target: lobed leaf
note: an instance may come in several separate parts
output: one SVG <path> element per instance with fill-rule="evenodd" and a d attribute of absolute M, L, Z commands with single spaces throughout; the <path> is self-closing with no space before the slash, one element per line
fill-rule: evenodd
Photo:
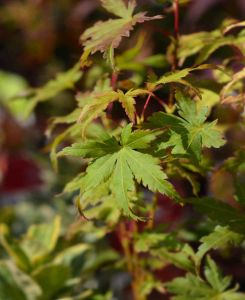
<path fill-rule="evenodd" d="M 218 148 L 224 145 L 225 141 L 221 133 L 216 126 L 216 121 L 210 122 L 206 122 L 208 111 L 208 107 L 199 102 L 199 105 L 193 100 L 180 94 L 176 94 L 178 102 L 178 113 L 180 117 L 160 112 L 155 114 L 149 118 L 149 128 L 164 128 L 169 138 L 159 144 L 159 150 L 170 148 L 172 148 L 172 154 L 177 155 L 183 155 L 188 154 L 198 161 L 201 159 L 201 151 L 203 147 L 211 148 L 210 147 Z"/>
<path fill-rule="evenodd" d="M 244 238 L 242 235 L 232 231 L 226 226 L 224 227 L 220 226 L 216 226 L 215 230 L 207 236 L 202 237 L 200 241 L 202 242 L 198 249 L 197 255 L 200 260 L 209 250 L 214 249 L 214 250 L 218 249 L 222 249 L 227 247 L 227 245 L 231 245 L 236 246 L 234 245 L 239 245 Z"/>
<path fill-rule="evenodd" d="M 108 182 L 109 187 L 118 207 L 126 215 L 136 219 L 139 218 L 132 212 L 133 202 L 133 197 L 135 193 L 135 184 L 134 179 L 139 183 L 153 191 L 158 191 L 178 200 L 179 196 L 170 183 L 166 180 L 167 176 L 161 169 L 159 160 L 148 154 L 138 152 L 142 149 L 150 148 L 150 144 L 155 138 L 157 133 L 146 130 L 137 130 L 132 132 L 132 125 L 130 124 L 122 130 L 120 141 L 121 145 L 113 137 L 102 141 L 89 141 L 83 144 L 76 144 L 64 149 L 62 154 L 86 157 L 95 158 L 87 168 L 86 173 L 84 177 L 80 177 L 66 189 L 72 190 L 77 188 L 77 184 L 81 184 L 82 198 L 82 204 L 97 203 L 101 202 L 103 199 L 102 195 L 93 193 L 99 186 Z"/>
<path fill-rule="evenodd" d="M 0 261 L 0 299 L 4 299 L 27 300 L 37 300 L 42 298 L 42 291 L 40 287 L 35 280 L 34 280 L 29 276 L 20 270 L 9 260 Z"/>
<path fill-rule="evenodd" d="M 211 220 L 220 225 L 227 226 L 229 226 L 231 230 L 236 232 L 239 233 L 244 234 L 245 230 L 245 219 L 244 215 L 234 208 L 226 203 L 222 202 L 210 197 L 205 197 L 201 198 L 191 199 L 187 201 L 190 202 L 197 208 L 197 210 L 207 215 Z"/>
<path fill-rule="evenodd" d="M 134 215 L 131 211 L 130 204 L 131 201 L 129 196 L 129 192 L 133 192 L 135 191 L 135 187 L 133 177 L 133 175 L 129 167 L 127 160 L 127 150 L 125 149 L 121 149 L 118 154 L 116 165 L 112 175 L 111 182 L 111 189 L 116 199 L 119 208 L 123 210 L 124 213 L 128 216 L 134 217 Z"/>
<path fill-rule="evenodd" d="M 243 69 L 233 75 L 231 81 L 228 82 L 223 88 L 220 93 L 221 99 L 223 102 L 227 102 L 229 98 L 229 94 L 231 94 L 231 97 L 236 95 L 236 92 L 233 90 L 232 89 L 239 81 L 245 78 L 245 68 L 243 68 Z M 241 92 L 240 92 L 242 100 L 245 101 L 245 98 L 242 89 L 242 85 L 241 87 Z"/>
<path fill-rule="evenodd" d="M 128 6 L 126 6 L 124 1 L 122 0 L 116 0 L 118 1 L 110 0 L 101 0 L 101 3 L 104 8 L 109 12 L 110 12 L 115 15 L 122 18 L 130 18 L 132 15 L 136 5 L 136 1 L 135 0 L 131 0 L 128 2 Z"/>
<path fill-rule="evenodd" d="M 25 118 L 29 117 L 30 113 L 31 113 L 38 103 L 54 98 L 55 96 L 59 94 L 63 91 L 67 89 L 72 89 L 77 81 L 81 78 L 82 74 L 79 64 L 76 64 L 74 67 L 69 70 L 65 72 L 61 73 L 58 74 L 55 79 L 53 79 L 48 82 L 43 86 L 39 88 L 32 89 L 29 96 L 27 97 L 22 98 L 26 100 L 26 106 L 23 117 Z M 15 99 L 12 100 L 14 101 L 22 101 L 20 96 Z"/>
<path fill-rule="evenodd" d="M 161 169 L 159 165 L 159 160 L 150 155 L 138 152 L 129 148 L 127 150 L 127 161 L 138 183 L 141 183 L 150 190 L 154 192 L 158 191 L 159 192 L 168 196 L 175 199 L 179 199 L 179 197 L 174 189 L 170 183 L 166 180 L 167 176 Z"/>
<path fill-rule="evenodd" d="M 91 94 L 91 101 L 83 107 L 78 121 L 82 123 L 83 131 L 83 135 L 86 128 L 94 119 L 101 116 L 106 108 L 107 108 L 109 104 L 115 101 L 119 101 L 122 105 L 126 113 L 131 121 L 134 121 L 135 115 L 135 100 L 134 98 L 140 95 L 148 93 L 147 91 L 142 89 L 132 89 L 125 93 L 124 94 L 121 90 L 115 91 L 110 90 L 99 94 L 95 93 Z"/>
<path fill-rule="evenodd" d="M 212 259 L 208 257 L 205 267 L 204 273 L 205 277 L 204 279 L 190 273 L 189 273 L 184 277 L 179 277 L 168 283 L 167 282 L 167 287 L 168 291 L 174 295 L 171 299 L 176 300 L 198 300 L 196 299 L 205 300 L 214 300 L 218 299 L 223 300 L 241 300 L 245 299 L 245 294 L 238 292 L 238 286 L 228 289 L 231 284 L 231 277 L 223 277 L 215 263 Z"/>
<path fill-rule="evenodd" d="M 110 19 L 106 21 L 100 21 L 88 29 L 82 34 L 80 39 L 82 44 L 84 47 L 84 53 L 82 57 L 82 66 L 87 64 L 88 57 L 90 53 L 93 54 L 99 51 L 105 53 L 106 51 L 111 53 L 114 49 L 118 47 L 123 37 L 128 37 L 131 31 L 137 23 L 142 23 L 146 21 L 157 19 L 161 19 L 161 16 L 147 17 L 145 12 L 138 13 L 133 16 L 133 12 L 135 7 L 135 1 L 130 0 L 127 7 L 121 0 L 117 1 L 107 0 L 102 0 L 102 5 L 110 12 L 114 14 L 120 18 L 114 19 Z M 113 59 L 112 57 L 111 63 Z"/>

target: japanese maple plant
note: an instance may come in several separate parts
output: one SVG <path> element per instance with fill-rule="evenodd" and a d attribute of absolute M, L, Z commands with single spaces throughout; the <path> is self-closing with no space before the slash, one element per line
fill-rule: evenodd
<path fill-rule="evenodd" d="M 76 107 L 70 114 L 52 119 L 48 134 L 54 140 L 51 144 L 51 159 L 57 172 L 59 161 L 68 161 L 72 164 L 80 164 L 80 173 L 67 183 L 63 192 L 74 196 L 74 202 L 80 215 L 81 227 L 90 224 L 89 230 L 95 233 L 103 229 L 109 247 L 120 254 L 114 265 L 114 271 L 126 272 L 130 278 L 129 288 L 121 299 L 143 300 L 148 299 L 197 300 L 242 300 L 245 296 L 230 275 L 235 275 L 228 269 L 222 271 L 222 264 L 236 248 L 243 249 L 245 226 L 244 206 L 245 202 L 244 174 L 245 170 L 244 121 L 245 116 L 244 109 L 245 98 L 243 81 L 245 77 L 245 21 L 225 19 L 220 26 L 211 32 L 204 31 L 182 35 L 179 23 L 181 7 L 186 1 L 175 0 L 163 1 L 156 7 L 160 10 L 154 15 L 153 10 L 146 12 L 132 0 L 101 0 L 101 9 L 107 11 L 109 19 L 97 22 L 82 33 L 80 40 L 83 50 L 80 61 L 70 70 L 36 91 L 28 106 L 30 112 L 38 102 L 51 98 L 63 89 L 70 88 L 76 83 Z M 230 197 L 225 196 L 226 183 L 224 174 L 228 175 L 232 193 Z M 171 32 L 163 29 L 167 17 L 173 24 Z M 230 113 L 236 122 L 229 123 Z M 56 134 L 61 123 L 64 130 Z M 229 49 L 223 54 L 222 48 Z"/>
<path fill-rule="evenodd" d="M 57 157 L 77 157 L 82 164 L 82 172 L 66 185 L 64 191 L 68 193 L 75 192 L 75 202 L 83 222 L 101 222 L 107 229 L 108 239 L 119 240 L 125 270 L 130 274 L 133 299 L 142 300 L 156 293 L 155 299 L 164 299 L 164 295 L 176 300 L 205 299 L 245 299 L 245 295 L 238 291 L 238 286 L 233 284 L 230 277 L 223 276 L 209 251 L 214 250 L 222 253 L 227 249 L 240 245 L 244 239 L 245 219 L 243 214 L 245 192 L 242 177 L 245 169 L 244 144 L 236 150 L 226 138 L 227 124 L 216 119 L 222 109 L 231 109 L 237 113 L 236 130 L 244 133 L 244 88 L 242 82 L 245 76 L 244 61 L 245 39 L 244 22 L 225 20 L 220 28 L 213 31 L 181 35 L 179 25 L 179 8 L 183 1 L 173 0 L 169 12 L 173 17 L 173 32 L 157 37 L 169 40 L 164 53 L 144 53 L 146 27 L 153 36 L 155 27 L 161 32 L 163 15 L 152 15 L 141 11 L 134 0 L 124 1 L 101 0 L 102 7 L 113 17 L 105 21 L 99 21 L 84 31 L 81 37 L 83 52 L 80 62 L 75 68 L 81 68 L 84 78 L 94 72 L 92 89 L 77 93 L 77 108 L 66 117 L 54 119 L 54 123 L 70 123 L 69 127 L 57 137 L 52 150 L 53 163 L 57 166 Z M 233 199 L 219 199 L 203 186 L 209 180 L 215 180 L 214 171 L 230 172 L 234 193 Z M 231 47 L 230 57 L 214 59 L 218 49 L 224 46 Z M 56 154 L 57 145 L 64 139 L 73 142 Z M 200 227 L 198 231 L 190 232 L 195 226 Z M 131 35 L 134 42 L 126 42 Z M 124 42 L 130 47 L 125 50 Z M 202 219 L 204 229 L 198 219 Z M 138 32 L 132 33 L 136 26 Z M 165 216 L 172 213 L 172 217 Z"/>

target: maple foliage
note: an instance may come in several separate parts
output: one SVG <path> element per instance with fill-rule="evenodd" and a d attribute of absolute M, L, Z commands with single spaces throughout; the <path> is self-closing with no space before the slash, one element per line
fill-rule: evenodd
<path fill-rule="evenodd" d="M 101 0 L 102 6 L 109 12 L 115 15 L 120 18 L 114 19 L 110 19 L 107 21 L 100 21 L 91 27 L 85 30 L 81 37 L 81 42 L 84 47 L 84 52 L 81 58 L 82 65 L 86 65 L 89 54 L 93 54 L 98 51 L 105 53 L 110 57 L 111 53 L 113 53 L 114 49 L 118 47 L 123 37 L 128 37 L 131 31 L 137 23 L 143 23 L 143 22 L 161 18 L 161 16 L 148 17 L 145 12 L 134 14 L 133 13 L 136 6 L 136 0 L 129 0 L 127 7 L 123 0 L 113 1 L 105 1 Z"/>
<path fill-rule="evenodd" d="M 122 131 L 119 143 L 114 137 L 106 137 L 100 141 L 90 141 L 79 144 L 75 144 L 69 147 L 63 149 L 60 155 L 73 155 L 83 157 L 88 157 L 94 159 L 88 167 L 83 180 L 82 192 L 85 193 L 89 192 L 96 188 L 101 184 L 109 180 L 109 185 L 111 186 L 111 190 L 115 197 L 115 200 L 119 208 L 128 216 L 137 217 L 132 213 L 130 192 L 135 192 L 134 178 L 140 185 L 140 183 L 154 192 L 158 191 L 171 197 L 179 199 L 171 184 L 166 181 L 166 175 L 161 169 L 159 165 L 159 160 L 148 154 L 139 151 L 150 147 L 150 142 L 155 139 L 154 133 L 146 130 L 137 130 L 132 132 L 132 124 L 128 124 Z"/>
<path fill-rule="evenodd" d="M 42 153 L 38 163 L 44 162 L 45 152 L 49 152 L 54 171 L 48 170 L 48 162 L 41 177 L 44 183 L 48 182 L 48 195 L 54 191 L 58 200 L 43 209 L 42 205 L 31 209 L 32 216 L 43 212 L 54 219 L 50 222 L 32 225 L 26 230 L 18 229 L 23 235 L 17 238 L 11 236 L 11 230 L 18 227 L 11 214 L 6 217 L 8 225 L 0 223 L 0 244 L 5 253 L 0 258 L 0 299 L 21 300 L 83 299 L 91 300 L 132 299 L 136 300 L 159 299 L 184 300 L 245 300 L 243 279 L 231 269 L 229 263 L 242 264 L 244 260 L 245 219 L 244 215 L 245 201 L 245 151 L 244 138 L 245 100 L 244 91 L 245 65 L 245 21 L 225 19 L 213 30 L 182 34 L 180 14 L 189 6 L 189 0 L 147 1 L 142 10 L 149 8 L 150 12 L 142 11 L 135 0 L 100 0 L 92 18 L 102 14 L 101 19 L 83 31 L 80 37 L 80 42 L 83 49 L 80 60 L 69 69 L 60 73 L 42 86 L 30 89 L 28 83 L 6 72 L 0 72 L 0 95 L 1 107 L 21 124 L 25 120 L 35 123 L 44 104 L 46 115 L 51 116 L 47 122 L 41 118 L 42 128 L 47 125 Z M 4 160 L 4 153 L 0 166 L 0 179 L 6 186 L 6 174 L 17 168 Z M 1 136 L 0 142 L 5 152 L 8 135 L 7 129 Z M 145 29 L 144 21 L 160 20 Z M 110 19 L 102 18 L 104 13 L 114 15 Z M 74 218 L 74 206 L 79 217 L 77 222 Z M 11 156 L 16 150 L 19 146 L 11 148 Z M 9 192 L 5 185 L 3 192 Z M 117 288 L 117 275 L 120 283 Z M 173 28 L 167 28 L 173 22 Z"/>

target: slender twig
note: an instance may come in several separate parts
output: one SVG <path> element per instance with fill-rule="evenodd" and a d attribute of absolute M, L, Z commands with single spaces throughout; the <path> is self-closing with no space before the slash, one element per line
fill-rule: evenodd
<path fill-rule="evenodd" d="M 119 225 L 119 227 L 120 239 L 123 250 L 125 257 L 127 268 L 130 273 L 133 271 L 133 267 L 131 259 L 131 253 L 130 249 L 129 240 L 127 233 L 126 227 L 124 222 L 122 220 Z"/>
<path fill-rule="evenodd" d="M 118 77 L 118 73 L 115 71 L 113 71 L 111 77 L 111 86 L 114 91 L 116 88 L 117 81 Z"/>
<path fill-rule="evenodd" d="M 115 71 L 113 71 L 111 76 L 111 80 L 110 82 L 112 90 L 115 90 L 116 88 L 118 76 L 118 73 Z M 108 107 L 107 111 L 109 119 L 110 117 L 111 119 L 111 114 L 113 107 L 113 102 L 109 104 Z"/>
<path fill-rule="evenodd" d="M 174 0 L 173 6 L 174 10 L 174 30 L 176 39 L 178 39 L 179 35 L 179 0 Z"/>
<path fill-rule="evenodd" d="M 152 96 L 152 93 L 149 93 L 143 108 L 141 116 L 143 118 L 145 114 L 145 112 L 149 103 L 150 100 Z"/>
<path fill-rule="evenodd" d="M 157 96 L 156 94 L 152 93 L 151 92 L 152 95 L 163 108 L 165 105 L 164 101 Z"/>
<path fill-rule="evenodd" d="M 135 300 L 144 300 L 139 297 L 138 282 L 138 277 L 136 273 L 135 275 L 135 265 L 136 261 L 138 263 L 137 258 L 135 262 L 135 257 L 134 253 L 131 252 L 130 245 L 130 239 L 128 235 L 125 223 L 122 221 L 119 225 L 120 239 L 123 250 L 126 263 L 128 271 L 131 274 L 132 278 L 132 283 L 131 283 L 133 298 Z"/>
<path fill-rule="evenodd" d="M 173 4 L 174 14 L 174 28 L 175 44 L 174 51 L 173 64 L 173 68 L 174 70 L 178 68 L 178 56 L 179 38 L 179 0 L 174 0 Z"/>
<path fill-rule="evenodd" d="M 179 0 L 174 0 L 173 4 L 174 18 L 174 45 L 173 56 L 172 71 L 176 70 L 178 67 L 178 56 L 179 38 Z M 174 84 L 171 84 L 170 89 L 169 102 L 169 106 L 172 107 L 173 105 L 174 99 L 174 95 L 175 89 Z"/>
<path fill-rule="evenodd" d="M 145 103 L 141 114 L 141 118 L 144 118 L 144 115 L 147 108 L 149 104 L 151 97 L 152 97 L 163 107 L 165 107 L 165 104 L 163 100 L 161 99 L 156 95 L 152 92 L 149 92 L 148 96 Z"/>
<path fill-rule="evenodd" d="M 149 213 L 149 221 L 147 223 L 147 228 L 149 229 L 153 229 L 154 225 L 154 218 L 157 207 L 157 196 L 155 193 L 153 196 L 152 206 L 151 209 Z"/>

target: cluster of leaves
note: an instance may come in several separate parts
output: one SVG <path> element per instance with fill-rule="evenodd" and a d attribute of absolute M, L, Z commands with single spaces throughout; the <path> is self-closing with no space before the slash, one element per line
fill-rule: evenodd
<path fill-rule="evenodd" d="M 75 230 L 70 227 L 65 233 L 61 226 L 62 220 L 60 216 L 56 216 L 52 222 L 36 225 L 32 225 L 24 235 L 17 241 L 12 238 L 8 227 L 4 224 L 1 225 L 0 244 L 11 259 L 4 259 L 4 255 L 0 261 L 0 297 L 3 299 L 30 300 L 41 299 L 97 299 L 110 299 L 110 294 L 98 296 L 96 289 L 78 289 L 83 283 L 84 287 L 93 274 L 93 270 L 108 263 L 113 265 L 118 258 L 117 253 L 110 249 L 104 249 L 102 254 L 97 253 L 95 257 L 95 252 L 106 232 L 103 227 L 91 236 L 89 243 L 87 232 L 94 226 L 91 224 L 85 224 L 83 229 L 77 226 Z M 79 268 L 76 264 L 79 260 Z"/>
<path fill-rule="evenodd" d="M 159 16 L 148 17 L 145 12 L 134 13 L 137 4 L 135 0 L 124 1 L 101 0 L 102 7 L 118 18 L 98 22 L 83 32 L 81 39 L 83 51 L 80 62 L 42 87 L 30 90 L 23 96 L 13 97 L 7 102 L 4 97 L 3 104 L 15 114 L 18 110 L 30 115 L 38 103 L 55 97 L 64 90 L 73 88 L 76 83 L 80 91 L 75 95 L 76 105 L 71 113 L 51 119 L 47 134 L 54 169 L 58 171 L 58 159 L 80 166 L 79 174 L 70 177 L 62 193 L 75 198 L 75 203 L 83 221 L 69 243 L 60 229 L 59 216 L 51 224 L 32 226 L 24 236 L 16 242 L 9 236 L 8 228 L 1 226 L 1 245 L 12 260 L 2 259 L 0 273 L 0 297 L 8 299 L 52 299 L 63 296 L 69 299 L 111 299 L 111 290 L 104 296 L 98 296 L 86 286 L 86 281 L 95 277 L 99 267 L 105 263 L 115 272 L 127 271 L 131 276 L 132 294 L 136 300 L 146 300 L 154 290 L 174 300 L 209 300 L 213 299 L 228 300 L 245 299 L 245 294 L 240 292 L 238 285 L 233 285 L 231 277 L 222 276 L 216 261 L 211 256 L 215 252 L 224 259 L 235 246 L 243 250 L 245 219 L 243 213 L 245 202 L 244 178 L 245 170 L 244 143 L 239 151 L 235 151 L 229 138 L 229 125 L 217 119 L 224 108 L 235 111 L 237 117 L 235 128 L 244 138 L 245 103 L 243 82 L 245 75 L 244 67 L 245 39 L 244 22 L 232 22 L 228 19 L 216 30 L 172 37 L 164 55 L 159 52 L 139 60 L 144 44 L 144 35 L 140 34 L 135 46 L 118 54 L 113 53 L 119 46 L 123 37 L 127 37 L 137 24 L 162 18 Z M 162 196 L 178 208 L 189 212 L 181 219 L 179 225 L 162 223 L 163 227 L 157 227 L 157 214 Z M 230 174 L 233 194 L 231 199 L 220 198 L 215 188 L 200 189 L 202 182 L 208 185 L 217 171 Z M 122 257 L 103 244 L 104 257 L 99 257 L 96 248 L 105 239 L 118 234 Z M 170 281 L 157 278 L 156 273 L 170 265 L 182 270 L 184 275 Z M 219 57 L 219 51 L 224 47 L 229 47 L 236 52 L 225 58 Z M 95 64 L 88 58 L 97 52 L 102 52 L 106 61 L 98 57 L 94 58 Z M 227 147 L 228 156 L 219 158 L 220 147 Z M 191 214 L 199 218 L 194 230 Z M 220 59 L 220 65 L 213 64 L 215 55 Z M 179 181 L 190 188 L 182 189 L 177 185 Z M 152 101 L 159 103 L 150 110 Z M 97 238 L 88 237 L 90 230 Z M 79 269 L 75 264 L 80 258 Z M 191 210 L 192 206 L 197 210 L 194 214 Z M 145 117 L 148 108 L 150 117 Z M 28 286 L 23 285 L 28 280 Z"/>

